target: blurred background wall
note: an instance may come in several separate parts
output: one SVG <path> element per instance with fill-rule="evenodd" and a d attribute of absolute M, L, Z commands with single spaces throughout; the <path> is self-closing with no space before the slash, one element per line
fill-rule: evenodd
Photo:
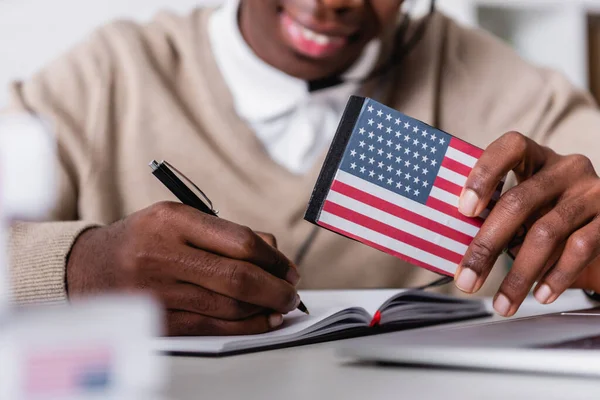
<path fill-rule="evenodd" d="M 465 25 L 482 27 L 494 33 L 509 43 L 526 58 L 536 63 L 560 70 L 575 84 L 583 88 L 590 88 L 596 94 L 600 94 L 600 80 L 596 76 L 600 71 L 600 26 L 600 0 L 438 0 L 439 9 L 455 18 Z M 76 43 L 97 26 L 116 18 L 131 18 L 143 21 L 150 19 L 160 8 L 183 12 L 200 5 L 217 5 L 223 0 L 0 0 L 0 107 L 6 100 L 6 84 L 13 79 L 26 77 Z M 418 12 L 423 12 L 430 0 L 411 0 Z"/>

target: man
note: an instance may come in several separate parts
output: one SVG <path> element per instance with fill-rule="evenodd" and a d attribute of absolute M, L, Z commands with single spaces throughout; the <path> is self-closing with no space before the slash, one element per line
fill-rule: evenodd
<path fill-rule="evenodd" d="M 598 197 L 599 183 L 593 165 L 600 165 L 600 155 L 560 156 L 549 148 L 566 154 L 587 152 L 594 148 L 600 115 L 587 95 L 576 90 L 559 75 L 530 66 L 496 40 L 481 32 L 466 30 L 435 12 L 424 23 L 398 19 L 402 0 L 250 0 L 231 3 L 215 13 L 201 8 L 184 17 L 162 14 L 146 26 L 120 21 L 100 29 L 88 40 L 26 82 L 12 87 L 13 108 L 43 115 L 55 124 L 59 146 L 59 198 L 50 222 L 14 224 L 10 237 L 16 302 L 56 301 L 115 290 L 145 289 L 156 294 L 167 308 L 170 335 L 259 333 L 282 323 L 282 315 L 298 306 L 297 286 L 306 288 L 405 287 L 431 280 L 434 275 L 329 232 L 320 231 L 299 270 L 287 257 L 294 254 L 312 230 L 302 218 L 316 176 L 349 94 L 364 94 L 487 149 L 464 187 L 459 210 L 470 217 L 484 209 L 500 179 L 513 170 L 518 184 L 499 201 L 460 265 L 455 284 L 466 293 L 478 292 L 485 281 L 499 282 L 503 271 L 491 267 L 523 224 L 530 228 L 513 267 L 500 286 L 495 301 L 496 311 L 507 316 L 514 314 L 536 280 L 536 295 L 542 303 L 553 302 L 568 286 L 600 290 Z M 207 216 L 180 204 L 160 202 L 170 195 L 150 174 L 146 164 L 153 159 L 168 159 L 202 188 L 218 208 L 222 218 Z"/>

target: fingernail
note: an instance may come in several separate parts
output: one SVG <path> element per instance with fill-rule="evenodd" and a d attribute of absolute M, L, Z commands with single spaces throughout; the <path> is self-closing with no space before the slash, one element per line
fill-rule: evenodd
<path fill-rule="evenodd" d="M 478 275 L 471 269 L 467 268 L 463 268 L 460 273 L 456 280 L 455 285 L 461 290 L 468 293 L 472 293 L 474 290 L 478 279 Z"/>
<path fill-rule="evenodd" d="M 299 283 L 300 279 L 300 276 L 295 267 L 289 267 L 288 271 L 286 275 L 286 280 L 295 286 Z"/>
<path fill-rule="evenodd" d="M 472 190 L 466 188 L 462 194 L 459 200 L 459 210 L 464 216 L 474 217 L 476 212 L 477 207 L 479 202 L 479 198 L 476 193 Z"/>
<path fill-rule="evenodd" d="M 542 284 L 537 290 L 534 295 L 538 302 L 542 304 L 547 304 L 550 299 L 552 295 L 552 289 L 546 284 Z"/>
<path fill-rule="evenodd" d="M 499 314 L 503 316 L 507 316 L 511 308 L 511 303 L 509 299 L 504 295 L 503 294 L 499 294 L 493 304 L 494 308 L 497 312 Z"/>
<path fill-rule="evenodd" d="M 281 325 L 283 321 L 283 315 L 281 314 L 270 314 L 268 318 L 268 323 L 271 328 L 273 328 L 277 327 Z"/>

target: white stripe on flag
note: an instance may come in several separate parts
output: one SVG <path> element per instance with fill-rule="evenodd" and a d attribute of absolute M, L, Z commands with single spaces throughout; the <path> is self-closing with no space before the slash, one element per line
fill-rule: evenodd
<path fill-rule="evenodd" d="M 439 171 L 438 176 L 461 187 L 461 188 L 464 187 L 465 183 L 466 183 L 467 177 L 442 166 Z"/>
<path fill-rule="evenodd" d="M 356 236 L 377 244 L 395 252 L 402 254 L 435 267 L 453 274 L 456 273 L 457 265 L 447 260 L 416 248 L 382 234 L 327 212 L 324 211 L 320 213 L 319 221 L 330 225 Z"/>
<path fill-rule="evenodd" d="M 453 194 L 443 190 L 435 186 L 433 186 L 431 192 L 430 191 L 430 196 L 442 201 L 456 208 L 458 208 L 459 202 L 459 197 Z"/>
<path fill-rule="evenodd" d="M 334 191 L 330 191 L 326 199 L 345 208 L 352 210 L 409 234 L 420 238 L 433 244 L 447 249 L 461 255 L 466 254 L 467 246 L 450 238 L 415 224 L 356 200 Z M 432 210 L 430 208 L 424 216 L 428 218 Z M 407 207 L 408 211 L 415 211 Z"/>
<path fill-rule="evenodd" d="M 476 158 L 472 156 L 462 152 L 452 147 L 448 147 L 448 149 L 446 153 L 446 157 L 450 158 L 466 166 L 473 168 L 477 162 Z"/>
<path fill-rule="evenodd" d="M 338 169 L 335 179 L 341 182 L 403 208 L 414 210 L 415 213 L 422 215 L 427 215 L 428 218 L 434 221 L 473 237 L 478 233 L 479 228 L 422 204 L 395 193 L 391 191 L 366 181 L 360 178 Z"/>

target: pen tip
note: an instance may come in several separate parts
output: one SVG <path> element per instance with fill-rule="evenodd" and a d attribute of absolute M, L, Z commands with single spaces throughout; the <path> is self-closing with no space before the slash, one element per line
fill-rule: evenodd
<path fill-rule="evenodd" d="M 308 310 L 304 304 L 303 302 L 300 302 L 299 306 L 298 304 L 298 309 L 304 313 L 308 315 L 310 315 L 309 311 Z"/>

